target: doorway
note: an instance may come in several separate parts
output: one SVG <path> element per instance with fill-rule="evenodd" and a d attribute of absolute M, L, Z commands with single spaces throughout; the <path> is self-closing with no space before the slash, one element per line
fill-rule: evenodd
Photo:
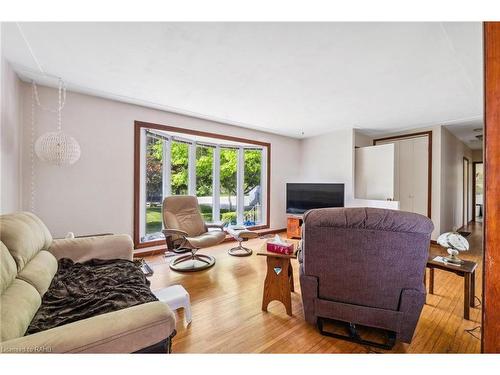
<path fill-rule="evenodd" d="M 473 162 L 473 177 L 472 194 L 473 204 L 472 206 L 474 214 L 473 221 L 479 222 L 483 222 L 483 215 L 484 211 L 483 200 L 483 195 L 484 173 L 484 167 L 483 162 Z"/>
<path fill-rule="evenodd" d="M 469 173 L 469 160 L 465 157 L 463 157 L 463 193 L 462 216 L 462 227 L 466 227 L 469 222 L 469 182 L 470 178 Z"/>

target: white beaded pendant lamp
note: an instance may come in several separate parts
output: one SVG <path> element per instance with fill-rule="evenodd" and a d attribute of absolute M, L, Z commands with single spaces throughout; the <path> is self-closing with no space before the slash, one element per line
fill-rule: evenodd
<path fill-rule="evenodd" d="M 58 117 L 57 130 L 54 132 L 48 132 L 40 136 L 36 141 L 34 146 L 36 154 L 40 160 L 52 164 L 59 166 L 64 166 L 73 164 L 80 159 L 81 150 L 77 141 L 71 136 L 62 131 L 62 120 L 61 112 L 64 106 L 66 98 L 66 89 L 61 78 L 59 79 L 58 102 L 58 106 L 55 111 L 43 107 L 40 102 L 35 82 L 33 82 L 33 93 L 37 103 L 37 105 L 43 109 L 53 112 L 57 112 Z"/>

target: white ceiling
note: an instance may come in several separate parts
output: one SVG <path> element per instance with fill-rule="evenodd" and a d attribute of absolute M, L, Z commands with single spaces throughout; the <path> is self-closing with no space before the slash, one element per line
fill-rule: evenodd
<path fill-rule="evenodd" d="M 451 126 L 446 126 L 447 129 L 451 131 L 451 132 L 471 149 L 476 150 L 483 149 L 483 138 L 478 139 L 477 136 L 484 134 L 484 130 L 483 123 L 482 119 L 480 120 L 466 122 L 459 124 L 455 124 Z"/>
<path fill-rule="evenodd" d="M 35 78 L 42 83 L 53 85 L 55 80 L 42 79 L 37 73 L 41 67 L 46 73 L 60 76 L 67 81 L 69 89 L 95 95 L 230 123 L 296 137 L 318 135 L 340 128 L 355 127 L 372 134 L 436 124 L 461 124 L 482 120 L 482 23 L 20 23 L 20 29 L 11 22 L 5 25 L 3 52 L 23 79 Z"/>

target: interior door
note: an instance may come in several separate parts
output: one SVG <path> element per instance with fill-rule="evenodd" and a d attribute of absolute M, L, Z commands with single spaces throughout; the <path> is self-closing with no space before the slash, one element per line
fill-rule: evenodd
<path fill-rule="evenodd" d="M 429 160 L 430 134 L 419 134 L 405 138 L 391 138 L 375 140 L 375 145 L 391 143 L 395 144 L 395 174 L 394 199 L 400 202 L 400 210 L 405 211 L 418 213 L 428 217 L 429 213 Z"/>
<path fill-rule="evenodd" d="M 413 139 L 405 139 L 397 141 L 399 145 L 399 161 L 398 165 L 399 171 L 399 188 L 400 210 L 404 211 L 413 212 L 414 208 L 413 201 L 413 187 L 414 183 L 413 176 Z"/>

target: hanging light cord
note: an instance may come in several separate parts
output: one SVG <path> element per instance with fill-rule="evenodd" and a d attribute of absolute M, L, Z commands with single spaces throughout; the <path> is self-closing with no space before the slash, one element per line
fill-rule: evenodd
<path fill-rule="evenodd" d="M 31 116 L 31 146 L 30 150 L 31 166 L 31 190 L 30 199 L 31 211 L 35 214 L 35 198 L 36 176 L 36 170 L 35 165 L 36 161 L 35 154 L 36 126 L 36 122 L 35 118 L 36 112 L 35 102 L 42 110 L 54 113 L 58 112 L 58 131 L 61 131 L 61 112 L 64 107 L 66 100 L 66 87 L 62 79 L 58 77 L 59 83 L 59 93 L 58 108 L 55 110 L 42 105 L 40 102 L 36 83 L 32 80 L 32 93 L 31 97 L 32 101 Z M 16 25 L 35 63 L 42 74 L 47 77 L 49 76 L 44 70 L 36 56 L 26 36 L 19 23 L 16 21 Z"/>
<path fill-rule="evenodd" d="M 31 200 L 31 212 L 35 214 L 35 181 L 36 177 L 35 170 L 35 156 L 34 145 L 36 136 L 35 125 L 35 90 L 34 88 L 35 86 L 33 81 L 33 86 L 31 98 L 32 99 L 31 114 L 31 145 L 30 149 L 31 167 L 31 192 L 30 196 Z"/>
<path fill-rule="evenodd" d="M 42 110 L 47 111 L 52 113 L 56 113 L 61 112 L 65 105 L 66 101 L 66 86 L 64 82 L 60 77 L 58 80 L 59 84 L 58 85 L 58 108 L 54 109 L 48 107 L 41 104 L 37 88 L 35 81 L 32 81 L 33 90 L 34 92 L 34 96 L 36 103 Z"/>
<path fill-rule="evenodd" d="M 58 106 L 56 109 L 50 108 L 41 104 L 39 97 L 37 86 L 34 80 L 32 82 L 32 93 L 31 97 L 32 101 L 31 116 L 31 145 L 30 149 L 31 167 L 31 192 L 30 196 L 31 200 L 31 211 L 35 213 L 35 196 L 36 174 L 36 170 L 35 165 L 36 161 L 34 148 L 36 137 L 35 122 L 36 106 L 40 107 L 42 110 L 53 113 L 57 113 L 58 118 L 57 121 L 57 129 L 60 133 L 62 129 L 62 116 L 61 112 L 65 105 L 66 101 L 66 87 L 63 80 L 59 77 L 58 82 Z"/>

